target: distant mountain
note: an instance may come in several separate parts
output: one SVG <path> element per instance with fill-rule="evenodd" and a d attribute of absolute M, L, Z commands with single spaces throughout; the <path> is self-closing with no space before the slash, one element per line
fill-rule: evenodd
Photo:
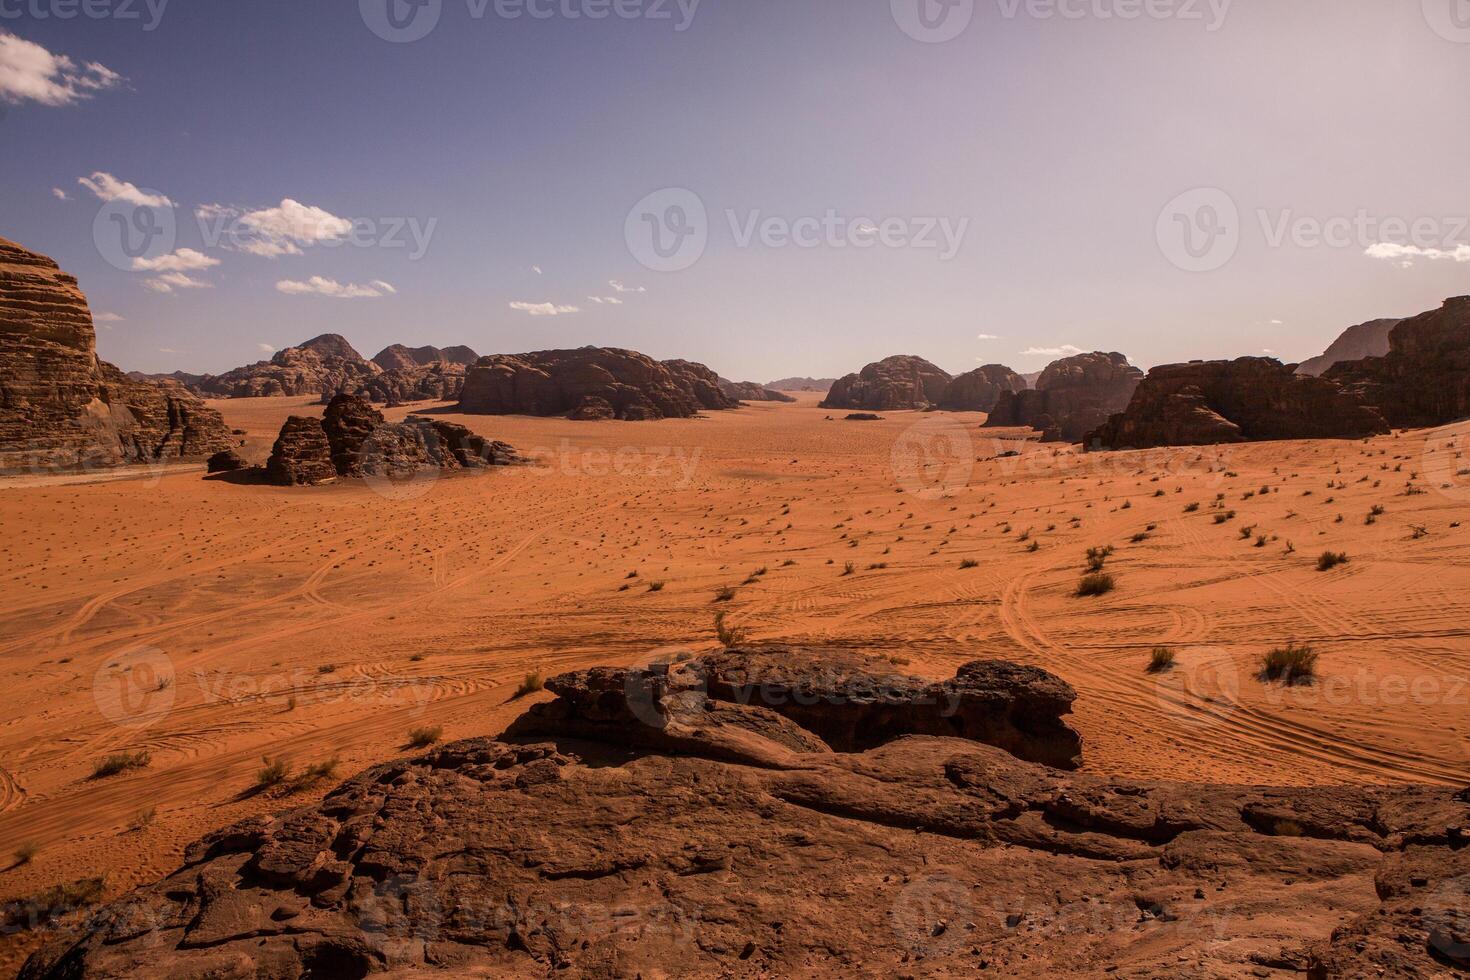
<path fill-rule="evenodd" d="M 459 346 L 442 349 L 431 346 L 412 348 L 396 344 L 384 349 L 371 360 L 384 370 L 409 370 L 419 367 L 426 367 L 436 364 L 455 364 L 467 367 L 471 366 L 479 359 L 479 355 L 469 347 Z"/>
<path fill-rule="evenodd" d="M 803 377 L 791 377 L 767 383 L 764 387 L 776 391 L 792 391 L 825 393 L 836 383 L 836 379 L 818 379 Z"/>
<path fill-rule="evenodd" d="M 214 397 L 296 396 L 340 391 L 349 384 L 379 375 L 382 369 L 362 357 L 344 337 L 334 334 L 325 334 L 297 346 L 279 351 L 269 360 L 238 368 L 219 376 L 207 378 L 194 387 Z"/>
<path fill-rule="evenodd" d="M 1035 389 L 1041 377 L 1045 372 L 1042 371 L 1020 375 L 1029 389 Z"/>
<path fill-rule="evenodd" d="M 136 371 L 130 371 L 126 373 L 130 379 L 139 381 L 156 383 L 163 382 L 177 382 L 192 390 L 209 379 L 210 375 L 197 375 L 179 371 L 163 374 L 152 374 Z"/>
<path fill-rule="evenodd" d="M 779 391 L 765 387 L 753 382 L 733 382 L 721 377 L 717 380 L 721 389 L 728 397 L 740 401 L 769 402 L 780 402 L 791 403 L 797 400 Z"/>
<path fill-rule="evenodd" d="M 1309 360 L 1301 364 L 1296 373 L 1318 377 L 1338 363 L 1385 356 L 1390 350 L 1389 336 L 1393 329 L 1403 321 L 1399 319 L 1378 319 L 1351 327 L 1340 336 L 1323 355 Z"/>

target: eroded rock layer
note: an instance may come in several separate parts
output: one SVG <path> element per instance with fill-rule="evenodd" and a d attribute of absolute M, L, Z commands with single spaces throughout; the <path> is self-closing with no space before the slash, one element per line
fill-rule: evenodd
<path fill-rule="evenodd" d="M 1385 356 L 1340 363 L 1329 369 L 1324 376 L 1340 384 L 1364 403 L 1377 407 L 1392 426 L 1406 428 L 1439 426 L 1470 417 L 1470 295 L 1446 300 L 1442 307 L 1401 322 L 1389 333 L 1389 351 Z"/>
<path fill-rule="evenodd" d="M 897 355 L 865 366 L 861 372 L 843 377 L 834 383 L 820 407 L 830 409 L 879 411 L 922 410 L 939 404 L 944 398 L 952 380 L 949 374 L 923 358 L 909 355 Z"/>
<path fill-rule="evenodd" d="M 234 825 L 189 846 L 181 869 L 87 917 L 30 958 L 21 980 L 151 975 L 266 978 L 462 975 L 599 977 L 916 976 L 1267 976 L 1282 972 L 1324 977 L 1456 975 L 1470 965 L 1470 792 L 1428 787 L 1292 789 L 1134 781 L 1060 771 L 1018 759 L 999 747 L 960 738 L 904 736 L 861 752 L 840 752 L 771 706 L 717 700 L 701 691 L 697 663 L 627 671 L 606 668 L 552 681 L 558 700 L 533 712 L 538 733 L 462 742 L 368 769 L 313 805 Z M 986 671 L 996 689 L 1036 682 L 1013 667 Z M 838 670 L 860 689 L 882 685 L 849 662 Z M 814 699 L 835 713 L 851 710 L 841 700 Z"/>
<path fill-rule="evenodd" d="M 1143 377 L 1143 372 L 1130 364 L 1122 353 L 1093 352 L 1069 357 L 1053 363 L 1038 378 L 1035 389 L 1001 393 L 986 423 L 986 427 L 1030 427 L 1042 433 L 1044 441 L 1081 442 L 1087 433 L 1099 427 L 1113 415 L 1126 409 Z"/>
<path fill-rule="evenodd" d="M 208 457 L 233 443 L 221 417 L 178 383 L 136 380 L 97 358 L 92 314 L 75 278 L 61 271 L 54 261 L 0 237 L 0 470 L 68 468 Z"/>

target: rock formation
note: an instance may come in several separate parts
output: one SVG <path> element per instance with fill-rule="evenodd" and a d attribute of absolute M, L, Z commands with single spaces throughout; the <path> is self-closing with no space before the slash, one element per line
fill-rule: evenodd
<path fill-rule="evenodd" d="M 481 358 L 467 373 L 459 409 L 467 414 L 552 416 L 571 413 L 576 418 L 615 418 L 629 421 L 692 417 L 703 409 L 720 410 L 738 407 L 738 403 L 724 394 L 714 373 L 702 365 L 681 361 L 659 362 L 633 351 L 590 347 L 574 350 L 547 351 L 518 355 L 500 355 Z"/>
<path fill-rule="evenodd" d="M 399 343 L 385 348 L 371 360 L 385 371 L 408 370 L 440 364 L 456 364 L 462 367 L 472 366 L 480 357 L 470 347 L 460 346 L 441 349 L 430 345 L 411 349 Z"/>
<path fill-rule="evenodd" d="M 1470 295 L 1446 300 L 1442 308 L 1402 321 L 1390 332 L 1388 354 L 1335 365 L 1324 374 L 1366 403 L 1377 407 L 1392 426 L 1404 428 L 1430 427 L 1447 424 L 1470 416 Z"/>
<path fill-rule="evenodd" d="M 458 402 L 462 395 L 466 370 L 462 365 L 445 361 L 423 366 L 389 369 L 371 377 L 350 382 L 340 390 L 323 394 L 321 404 L 328 404 L 337 396 L 343 394 L 357 394 L 375 403 L 393 407 L 422 401 L 449 401 Z"/>
<path fill-rule="evenodd" d="M 214 474 L 235 472 L 248 468 L 248 463 L 240 454 L 233 450 L 223 450 L 209 457 L 206 466 L 208 474 Z"/>
<path fill-rule="evenodd" d="M 794 403 L 796 399 L 780 391 L 770 389 L 753 382 L 733 382 L 720 377 L 719 384 L 721 389 L 728 398 L 737 401 Z"/>
<path fill-rule="evenodd" d="M 1123 354 L 1094 352 L 1070 357 L 1052 363 L 1039 377 L 1035 389 L 1010 393 L 1002 392 L 986 423 L 986 427 L 1030 427 L 1043 433 L 1043 441 L 1081 442 L 1088 432 L 1097 429 L 1113 415 L 1126 409 L 1144 373 L 1129 363 Z"/>
<path fill-rule="evenodd" d="M 980 741 L 890 731 L 871 748 L 833 746 L 772 703 L 715 698 L 723 677 L 740 681 L 765 672 L 727 653 L 718 665 L 697 662 L 639 670 L 604 668 L 551 681 L 557 701 L 535 707 L 500 740 L 477 738 L 366 769 L 315 804 L 243 821 L 189 845 L 180 870 L 70 924 L 22 968 L 21 980 L 137 975 L 286 977 L 396 975 L 625 977 L 1082 976 L 1452 976 L 1470 967 L 1465 921 L 1470 869 L 1470 791 L 1430 787 L 1276 788 L 1127 780 L 1047 768 Z M 820 677 L 804 718 L 843 738 L 873 712 L 886 680 L 839 668 L 837 686 Z M 1033 689 L 1061 692 L 1066 686 L 1040 673 L 997 663 L 972 670 L 981 707 L 994 692 L 998 718 Z M 905 680 L 884 719 L 905 717 Z"/>
<path fill-rule="evenodd" d="M 206 457 L 233 444 L 220 415 L 178 384 L 138 381 L 97 357 L 92 314 L 75 278 L 61 271 L 54 261 L 0 237 L 0 470 L 66 468 Z"/>
<path fill-rule="evenodd" d="M 361 396 L 343 395 L 334 398 L 321 420 L 292 415 L 284 425 L 264 471 L 268 481 L 286 486 L 328 483 L 340 478 L 385 476 L 400 480 L 423 470 L 456 470 L 512 465 L 521 461 L 512 447 L 477 436 L 463 426 L 411 415 L 401 423 L 390 423 Z"/>
<path fill-rule="evenodd" d="M 1314 376 L 1320 376 L 1337 363 L 1360 360 L 1369 357 L 1382 357 L 1390 350 L 1389 335 L 1402 319 L 1378 319 L 1354 326 L 1345 331 L 1321 356 L 1307 360 L 1298 367 L 1298 373 Z"/>
<path fill-rule="evenodd" d="M 767 383 L 764 387 L 771 390 L 785 392 L 814 392 L 827 393 L 836 382 L 836 379 L 820 379 L 804 377 L 790 377 Z"/>
<path fill-rule="evenodd" d="M 943 399 L 952 380 L 950 375 L 931 363 L 917 356 L 899 355 L 867 365 L 858 374 L 848 375 L 834 383 L 820 407 L 830 409 L 889 411 L 911 409 L 922 410 L 939 404 Z"/>
<path fill-rule="evenodd" d="M 940 408 L 951 411 L 991 412 L 1003 393 L 1017 393 L 1027 390 L 1029 386 L 1023 377 L 1004 365 L 987 365 L 978 369 L 955 377 L 939 404 Z"/>
<path fill-rule="evenodd" d="M 196 386 L 198 390 L 212 397 L 238 397 L 297 396 L 340 392 L 377 375 L 383 370 L 377 365 L 366 360 L 340 335 L 326 334 L 315 338 L 299 346 L 278 351 L 270 360 L 235 369 L 222 375 L 207 377 Z"/>
<path fill-rule="evenodd" d="M 1263 440 L 1361 438 L 1391 431 L 1381 414 L 1330 380 L 1297 373 L 1294 367 L 1269 358 L 1247 357 L 1231 361 L 1194 362 L 1154 368 L 1140 385 L 1127 410 L 1084 437 L 1087 447 L 1097 449 L 1141 449 L 1161 446 L 1206 445 Z"/>

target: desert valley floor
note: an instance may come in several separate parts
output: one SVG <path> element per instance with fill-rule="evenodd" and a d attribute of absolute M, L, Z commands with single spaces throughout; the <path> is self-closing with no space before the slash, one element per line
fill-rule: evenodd
<path fill-rule="evenodd" d="M 299 490 L 202 479 L 202 466 L 176 466 L 109 477 L 0 480 L 0 647 L 7 670 L 0 738 L 0 856 L 38 843 L 33 862 L 0 871 L 0 900 L 104 871 L 111 897 L 175 868 L 186 842 L 246 815 L 299 803 L 247 794 L 264 755 L 285 757 L 298 767 L 337 757 L 341 776 L 402 753 L 411 728 L 442 725 L 445 739 L 498 734 L 526 705 L 512 698 L 524 678 L 713 647 L 715 612 L 758 639 L 854 646 L 893 656 L 910 672 L 947 678 L 965 661 L 996 657 L 1048 668 L 1074 685 L 1087 772 L 1277 785 L 1413 782 L 1463 786 L 1470 762 L 1470 527 L 1463 426 L 1354 442 L 1298 442 L 1085 457 L 980 426 L 983 415 L 897 412 L 871 423 L 846 422 L 805 394 L 797 405 L 762 404 L 691 420 L 586 424 L 554 419 L 443 416 L 538 457 L 538 464 L 398 486 L 359 482 Z M 312 398 L 211 402 L 248 439 L 245 456 L 262 461 L 287 414 L 320 414 Z M 1290 640 L 1311 644 L 1322 655 L 1315 686 L 1283 688 L 1257 678 L 1261 654 Z M 1112 545 L 1117 591 L 1093 600 L 1074 596 L 1090 547 Z M 148 769 L 105 780 L 89 779 L 98 759 L 126 749 L 152 752 Z M 1153 647 L 1174 647 L 1179 667 L 1157 677 L 1145 671 Z M 1320 573 L 1316 558 L 1326 550 L 1347 552 L 1350 562 Z M 0 958 L 8 974 L 31 945 L 14 939 Z"/>

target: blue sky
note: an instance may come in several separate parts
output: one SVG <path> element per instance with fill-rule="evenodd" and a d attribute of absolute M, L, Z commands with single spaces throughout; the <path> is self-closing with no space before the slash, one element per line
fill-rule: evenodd
<path fill-rule="evenodd" d="M 372 33 L 357 2 L 171 0 L 157 19 L 137 0 L 139 19 L 54 17 L 66 0 L 0 0 L 0 159 L 0 234 L 51 255 L 80 279 L 99 315 L 101 354 L 128 369 L 221 371 L 323 332 L 341 332 L 368 356 L 389 343 L 469 345 L 485 354 L 602 343 L 702 361 L 739 380 L 844 373 L 890 353 L 918 353 L 957 373 L 990 361 L 1034 371 L 1068 348 L 1121 350 L 1141 364 L 1274 351 L 1290 361 L 1317 354 L 1348 324 L 1427 309 L 1470 289 L 1470 196 L 1465 195 L 1470 40 L 1428 0 L 1214 0 L 1176 0 L 1171 14 L 1121 19 L 1131 0 L 978 1 L 957 38 L 929 44 L 901 30 L 902 0 L 709 0 L 655 17 L 568 18 L 599 0 L 561 0 L 550 18 L 474 16 L 472 0 L 443 0 L 436 28 L 420 41 L 393 44 Z M 687 269 L 654 271 L 626 233 L 634 203 L 671 187 L 692 191 L 706 210 L 707 247 Z M 93 223 L 124 184 L 168 199 L 177 218 L 176 257 L 135 270 L 97 244 Z M 1187 198 L 1199 235 L 1218 227 L 1218 195 L 1235 207 L 1226 257 L 1207 254 L 1198 272 L 1168 239 L 1171 201 L 1198 187 L 1214 196 Z M 356 220 L 379 244 L 323 246 L 278 230 L 290 200 L 317 217 L 316 235 Z M 253 250 L 205 241 L 195 212 L 212 205 L 255 228 Z M 831 214 L 839 244 L 783 245 L 781 229 Z M 52 105 L 24 86 L 37 48 L 73 63 L 50 74 Z M 872 233 L 863 218 L 896 230 L 874 248 L 849 244 Z M 203 286 L 157 291 L 169 268 Z M 1347 231 L 1334 245 L 1316 240 L 1313 223 Z M 769 221 L 772 232 L 742 243 L 742 229 Z M 964 231 L 948 256 L 939 228 Z M 421 257 L 412 246 L 412 229 L 429 233 Z"/>

